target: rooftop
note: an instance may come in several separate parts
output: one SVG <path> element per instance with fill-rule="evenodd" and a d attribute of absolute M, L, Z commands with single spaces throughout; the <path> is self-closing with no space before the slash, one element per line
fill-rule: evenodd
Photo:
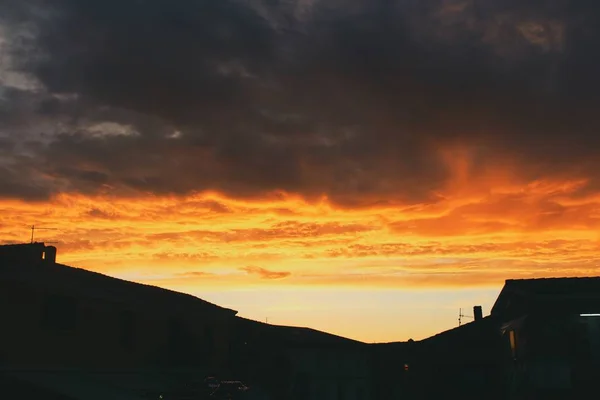
<path fill-rule="evenodd" d="M 600 277 L 554 277 L 552 278 L 516 279 L 509 279 L 505 281 L 505 287 L 514 287 L 538 293 L 560 293 L 587 290 L 597 291 L 600 287 Z"/>
<path fill-rule="evenodd" d="M 78 297 L 100 299 L 106 301 L 124 304 L 131 307 L 151 309 L 153 311 L 166 310 L 184 313 L 203 312 L 214 312 L 223 314 L 236 315 L 237 311 L 220 307 L 194 296 L 157 287 L 124 280 L 108 276 L 103 274 L 61 264 L 51 264 L 38 266 L 22 265 L 11 265 L 0 268 L 0 279 L 14 284 L 35 287 L 40 290 L 55 293 L 59 293 Z"/>
<path fill-rule="evenodd" d="M 556 299 L 563 298 L 579 298 L 600 297 L 600 277 L 557 277 L 555 278 L 519 279 L 510 279 L 505 281 L 505 284 L 492 309 L 492 314 L 498 313 L 510 305 L 510 298 L 516 296 L 545 299 L 552 298 Z"/>
<path fill-rule="evenodd" d="M 446 339 L 446 338 L 451 339 L 457 337 L 469 338 L 471 336 L 479 336 L 481 332 L 494 327 L 497 325 L 497 321 L 491 316 L 487 316 L 477 321 L 472 321 L 436 334 L 420 341 L 421 343 L 430 341 Z"/>
<path fill-rule="evenodd" d="M 3 248 L 11 249 L 16 248 L 37 247 L 45 247 L 45 244 L 42 242 L 35 242 L 31 243 L 16 243 L 0 244 L 0 249 L 5 249 Z"/>
<path fill-rule="evenodd" d="M 235 321 L 242 332 L 248 332 L 253 331 L 272 340 L 276 340 L 291 345 L 324 346 L 364 345 L 365 343 L 344 337 L 306 327 L 299 327 L 269 324 L 244 318 L 238 317 Z"/>

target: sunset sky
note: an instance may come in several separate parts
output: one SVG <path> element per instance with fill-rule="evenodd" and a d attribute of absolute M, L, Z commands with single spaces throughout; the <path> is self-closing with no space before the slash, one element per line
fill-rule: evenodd
<path fill-rule="evenodd" d="M 474 305 L 482 305 L 487 315 L 506 278 L 600 275 L 600 3 L 596 0 L 216 0 L 51 0 L 0 0 L 0 243 L 28 242 L 31 225 L 56 229 L 36 231 L 36 240 L 57 243 L 59 262 L 126 279 L 186 292 L 239 311 L 240 316 L 281 324 L 307 326 L 369 342 L 420 339 L 456 326 L 460 307 L 470 316 Z"/>

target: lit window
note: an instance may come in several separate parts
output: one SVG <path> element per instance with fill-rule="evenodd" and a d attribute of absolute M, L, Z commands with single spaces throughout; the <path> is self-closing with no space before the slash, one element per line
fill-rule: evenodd
<path fill-rule="evenodd" d="M 509 333 L 509 337 L 511 350 L 512 356 L 514 358 L 516 358 L 516 336 L 514 331 L 512 329 Z"/>

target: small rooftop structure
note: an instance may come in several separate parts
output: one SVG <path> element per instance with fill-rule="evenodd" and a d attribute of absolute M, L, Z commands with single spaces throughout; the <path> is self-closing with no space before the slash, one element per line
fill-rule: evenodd
<path fill-rule="evenodd" d="M 33 243 L 0 245 L 0 265 L 18 264 L 23 265 L 29 264 L 30 265 L 37 264 L 44 262 L 54 264 L 56 261 L 57 249 L 53 246 L 47 246 L 43 243 L 35 242 Z"/>

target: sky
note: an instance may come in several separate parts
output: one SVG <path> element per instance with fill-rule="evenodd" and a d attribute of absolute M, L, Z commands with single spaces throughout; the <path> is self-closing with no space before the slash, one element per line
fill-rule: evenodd
<path fill-rule="evenodd" d="M 487 315 L 505 279 L 599 275 L 600 235 L 600 4 L 595 0 L 239 0 L 103 0 L 0 0 L 0 243 L 28 242 L 32 223 L 39 227 L 35 239 L 56 244 L 62 263 L 126 279 L 186 292 L 239 311 L 242 316 L 271 323 L 307 326 L 369 342 L 417 340 L 456 326 L 460 307 L 467 316 L 479 304 Z"/>

